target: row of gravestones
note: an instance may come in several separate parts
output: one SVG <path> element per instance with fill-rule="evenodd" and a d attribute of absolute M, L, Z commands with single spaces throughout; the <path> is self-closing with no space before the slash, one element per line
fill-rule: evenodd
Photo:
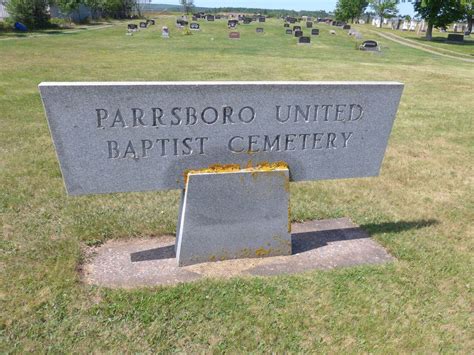
<path fill-rule="evenodd" d="M 155 25 L 156 21 L 155 19 L 148 19 L 148 20 L 140 22 L 139 25 L 135 24 L 128 24 L 127 27 L 128 31 L 131 32 L 138 31 L 139 28 L 144 29 L 145 29 L 152 25 Z"/>
<path fill-rule="evenodd" d="M 266 22 L 266 17 L 264 16 L 256 16 L 250 17 L 239 15 L 237 21 L 243 22 L 245 24 L 249 24 L 254 21 L 256 22 L 260 22 L 261 23 Z M 222 19 L 223 17 L 219 15 L 215 15 L 205 14 L 200 13 L 198 14 L 193 14 L 192 16 L 192 20 L 195 21 L 202 19 L 206 19 L 208 21 L 213 21 Z M 228 18 L 227 16 L 224 18 Z"/>

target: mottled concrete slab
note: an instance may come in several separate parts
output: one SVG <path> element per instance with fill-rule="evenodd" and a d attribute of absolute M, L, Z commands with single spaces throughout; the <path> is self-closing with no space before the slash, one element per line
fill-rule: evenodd
<path fill-rule="evenodd" d="M 82 269 L 82 275 L 84 282 L 101 286 L 130 288 L 148 286 L 169 285 L 198 280 L 205 277 L 216 278 L 228 278 L 238 276 L 261 276 L 296 273 L 317 269 L 329 269 L 368 264 L 381 264 L 394 260 L 383 247 L 369 237 L 370 236 L 347 218 L 334 219 L 292 224 L 292 255 L 269 257 L 258 259 L 238 259 L 204 263 L 178 268 L 175 257 L 174 243 L 175 237 L 171 236 L 143 239 L 135 239 L 119 241 L 111 241 L 98 248 L 87 249 L 87 262 Z"/>
<path fill-rule="evenodd" d="M 76 83 L 41 83 L 39 87 L 68 193 L 72 195 L 169 189 L 183 189 L 184 183 L 183 174 L 185 170 L 206 168 L 214 164 L 238 164 L 243 167 L 256 163 L 284 161 L 289 165 L 291 181 L 363 177 L 378 175 L 404 85 L 396 82 L 110 82 Z"/>

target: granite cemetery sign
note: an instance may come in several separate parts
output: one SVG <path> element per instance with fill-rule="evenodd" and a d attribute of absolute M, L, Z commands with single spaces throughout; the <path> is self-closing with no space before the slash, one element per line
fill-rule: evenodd
<path fill-rule="evenodd" d="M 85 83 L 41 83 L 39 87 L 68 193 L 74 195 L 171 189 L 184 189 L 177 232 L 177 258 L 180 266 L 209 260 L 247 256 L 279 255 L 291 253 L 291 242 L 288 228 L 288 180 L 299 181 L 374 176 L 378 175 L 403 88 L 403 84 L 392 82 L 135 82 Z M 263 169 L 244 169 L 252 165 Z"/>

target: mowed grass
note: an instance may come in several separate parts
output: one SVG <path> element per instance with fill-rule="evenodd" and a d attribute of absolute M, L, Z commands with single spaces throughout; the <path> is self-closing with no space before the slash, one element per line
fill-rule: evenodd
<path fill-rule="evenodd" d="M 470 57 L 474 57 L 474 35 L 464 36 L 464 44 L 456 44 L 447 42 L 447 38 L 449 34 L 454 34 L 454 32 L 440 32 L 436 29 L 434 29 L 432 41 L 430 41 L 425 38 L 426 33 L 413 31 L 392 30 L 387 28 L 380 29 L 367 24 L 363 26 L 355 26 L 359 28 L 363 28 L 370 31 L 381 31 L 384 33 L 399 36 L 411 41 L 411 43 L 417 44 L 426 48 L 440 51 L 442 53 L 456 54 Z M 458 35 L 463 33 L 457 32 Z"/>
<path fill-rule="evenodd" d="M 390 353 L 473 352 L 473 252 L 474 193 L 473 188 L 473 64 L 433 55 L 374 36 L 384 48 L 380 54 L 354 50 L 356 42 L 341 30 L 330 36 L 330 26 L 320 24 L 321 35 L 313 38 L 312 46 L 297 46 L 295 38 L 284 34 L 283 23 L 274 19 L 264 24 L 265 35 L 255 35 L 256 24 L 240 27 L 241 41 L 229 41 L 225 21 L 201 22 L 202 31 L 186 37 L 174 28 L 174 18 L 160 18 L 156 26 L 127 37 L 125 22 L 108 29 L 0 42 L 0 130 L 1 292 L 1 352 L 150 352 L 155 351 L 212 352 L 361 352 Z M 179 198 L 178 191 L 118 194 L 67 198 L 37 88 L 41 81 L 105 81 L 151 80 L 391 80 L 403 82 L 406 86 L 379 178 L 293 183 L 291 187 L 292 221 L 348 216 L 372 234 L 398 260 L 390 264 L 311 272 L 290 276 L 203 281 L 171 287 L 130 290 L 105 289 L 81 284 L 79 276 L 83 245 L 96 245 L 113 238 L 155 237 L 175 231 Z M 168 41 L 159 37 L 162 24 L 170 26 L 171 37 Z"/>

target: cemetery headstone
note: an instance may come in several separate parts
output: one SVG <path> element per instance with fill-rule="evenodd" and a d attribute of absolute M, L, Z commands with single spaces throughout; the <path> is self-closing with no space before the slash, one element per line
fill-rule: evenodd
<path fill-rule="evenodd" d="M 311 35 L 319 35 L 319 29 L 315 28 L 314 27 L 311 31 Z"/>
<path fill-rule="evenodd" d="M 458 43 L 456 44 L 464 43 L 464 35 L 462 34 L 448 34 L 447 41 L 447 43 Z"/>
<path fill-rule="evenodd" d="M 155 25 L 155 20 L 153 19 L 148 19 L 147 22 L 148 25 Z"/>
<path fill-rule="evenodd" d="M 306 27 L 308 28 L 312 28 L 313 27 L 313 23 L 311 22 L 306 22 Z"/>
<path fill-rule="evenodd" d="M 379 47 L 377 42 L 373 40 L 366 40 L 361 44 L 359 48 L 362 50 L 369 51 L 379 51 Z"/>
<path fill-rule="evenodd" d="M 164 38 L 169 38 L 169 31 L 168 27 L 164 26 L 163 25 L 162 30 L 161 37 Z"/>
<path fill-rule="evenodd" d="M 139 25 L 140 28 L 147 28 L 147 23 L 145 22 L 140 22 Z"/>
<path fill-rule="evenodd" d="M 291 35 L 293 34 L 293 31 L 290 29 L 286 29 L 286 32 L 284 33 Z"/>
<path fill-rule="evenodd" d="M 264 33 L 264 28 L 258 27 L 256 29 L 256 33 Z"/>
<path fill-rule="evenodd" d="M 207 21 L 214 21 L 215 19 L 216 18 L 212 15 L 207 15 Z"/>
<path fill-rule="evenodd" d="M 184 27 L 188 25 L 188 21 L 180 19 L 177 19 L 176 23 L 178 23 L 176 24 L 182 27 Z"/>
<path fill-rule="evenodd" d="M 200 24 L 195 22 L 192 22 L 190 25 L 190 29 L 194 31 L 199 31 L 200 29 Z"/>
<path fill-rule="evenodd" d="M 300 38 L 299 36 L 298 44 L 310 44 L 311 40 L 310 41 L 310 37 L 306 36 L 301 36 Z"/>
<path fill-rule="evenodd" d="M 183 190 L 177 229 L 177 261 L 180 266 L 199 262 L 240 257 L 259 257 L 269 255 L 287 255 L 291 253 L 291 242 L 288 224 L 288 180 L 301 181 L 374 176 L 378 175 L 403 88 L 402 84 L 393 82 L 363 83 L 331 82 L 257 83 L 235 82 L 130 82 L 100 83 L 41 83 L 39 87 L 67 191 L 71 195 L 175 189 Z M 258 167 L 248 169 L 250 159 Z"/>
<path fill-rule="evenodd" d="M 351 28 L 351 26 L 347 24 L 345 24 L 344 26 L 343 24 L 343 29 L 346 30 L 350 30 Z"/>
<path fill-rule="evenodd" d="M 216 15 L 215 18 L 216 20 L 220 20 L 221 18 L 221 16 L 220 15 Z"/>
<path fill-rule="evenodd" d="M 301 26 L 293 26 L 293 31 L 301 31 Z"/>
<path fill-rule="evenodd" d="M 229 39 L 240 39 L 240 32 L 234 31 L 230 32 L 229 33 Z"/>
<path fill-rule="evenodd" d="M 228 20 L 228 27 L 231 28 L 235 28 L 237 26 L 238 22 L 238 20 Z"/>
<path fill-rule="evenodd" d="M 258 16 L 258 22 L 262 23 L 265 22 L 266 22 L 266 18 L 264 16 L 260 16 L 259 18 Z"/>
<path fill-rule="evenodd" d="M 294 36 L 297 37 L 301 37 L 303 36 L 303 32 L 299 30 L 295 30 L 297 31 L 294 31 Z"/>
<path fill-rule="evenodd" d="M 245 24 L 251 24 L 252 20 L 252 18 L 248 17 L 244 17 L 243 22 Z"/>
<path fill-rule="evenodd" d="M 138 30 L 138 26 L 135 24 L 128 24 L 127 27 L 128 30 L 131 31 L 136 31 Z"/>
<path fill-rule="evenodd" d="M 284 26 L 285 28 L 289 28 L 287 27 L 291 26 L 287 23 L 285 23 Z"/>

